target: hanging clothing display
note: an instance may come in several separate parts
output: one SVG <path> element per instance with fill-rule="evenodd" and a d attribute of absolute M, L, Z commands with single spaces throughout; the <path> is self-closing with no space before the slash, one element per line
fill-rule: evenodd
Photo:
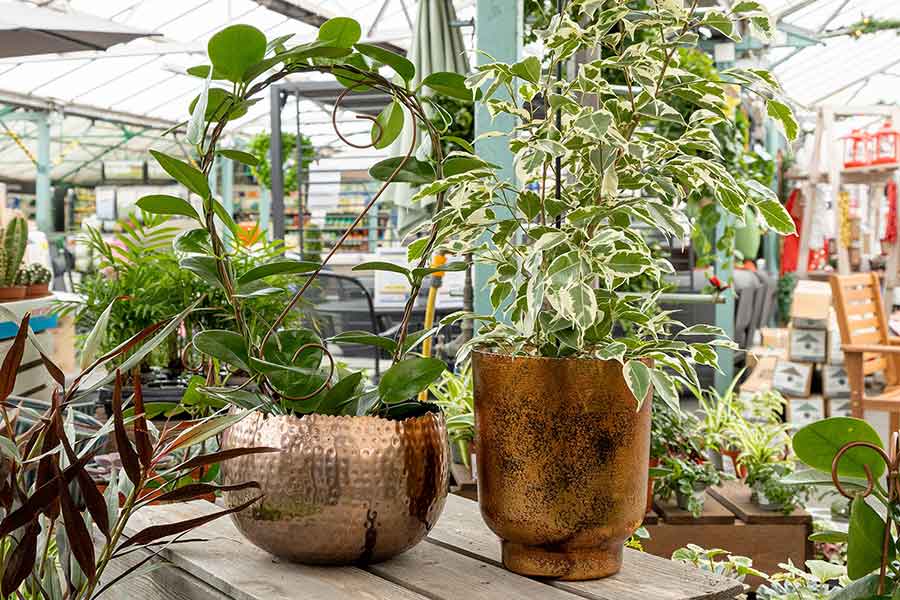
<path fill-rule="evenodd" d="M 783 242 L 781 262 L 781 274 L 796 272 L 798 265 L 799 249 L 803 215 L 803 210 L 799 201 L 800 197 L 800 188 L 795 188 L 790 194 L 785 207 L 795 224 L 796 234 L 783 237 Z M 828 240 L 822 236 L 820 248 L 812 248 L 813 234 L 810 235 L 811 246 L 807 260 L 807 271 L 821 270 L 826 266 L 828 257 Z M 815 232 L 817 219 L 813 218 L 813 232 Z"/>
<path fill-rule="evenodd" d="M 887 202 L 887 215 L 885 221 L 885 227 L 884 236 L 881 238 L 883 242 L 893 244 L 897 242 L 897 183 L 892 179 L 885 185 L 885 195 Z"/>

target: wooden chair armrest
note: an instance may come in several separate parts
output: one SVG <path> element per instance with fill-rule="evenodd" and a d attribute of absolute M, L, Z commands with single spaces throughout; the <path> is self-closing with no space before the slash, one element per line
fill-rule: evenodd
<path fill-rule="evenodd" d="M 870 344 L 842 344 L 841 348 L 844 353 L 879 353 L 900 354 L 900 345 Z"/>
<path fill-rule="evenodd" d="M 888 337 L 888 343 L 892 345 L 900 345 L 900 336 L 892 336 Z"/>

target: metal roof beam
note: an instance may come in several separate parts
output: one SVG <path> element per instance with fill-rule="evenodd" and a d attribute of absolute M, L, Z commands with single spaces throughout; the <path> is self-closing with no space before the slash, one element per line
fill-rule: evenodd
<path fill-rule="evenodd" d="M 900 64 L 900 59 L 896 59 L 888 64 L 854 79 L 851 81 L 844 84 L 825 95 L 822 96 L 809 103 L 810 106 L 815 106 L 836 95 L 885 71 L 899 64 Z"/>
<path fill-rule="evenodd" d="M 38 55 L 15 58 L 6 58 L 0 59 L 0 66 L 7 65 L 17 65 L 29 63 L 50 63 L 68 61 L 91 60 L 91 61 L 107 59 L 129 57 L 160 56 L 172 54 L 206 54 L 206 46 L 198 44 L 165 43 L 158 48 L 131 48 L 125 47 L 121 49 L 102 52 L 91 51 L 87 52 L 75 52 L 50 56 L 44 55 Z"/>
<path fill-rule="evenodd" d="M 129 125 L 151 129 L 166 130 L 177 125 L 174 121 L 130 113 L 111 110 L 83 104 L 61 102 L 45 98 L 0 89 L 0 103 L 47 112 L 60 112 L 66 115 L 79 117 L 123 125 Z"/>
<path fill-rule="evenodd" d="M 314 10 L 302 6 L 302 0 L 298 3 L 292 2 L 288 0 L 253 0 L 258 4 L 272 11 L 318 28 L 331 17 L 322 14 Z M 381 42 L 373 41 L 372 44 L 402 55 L 406 55 L 406 50 L 389 42 Z"/>

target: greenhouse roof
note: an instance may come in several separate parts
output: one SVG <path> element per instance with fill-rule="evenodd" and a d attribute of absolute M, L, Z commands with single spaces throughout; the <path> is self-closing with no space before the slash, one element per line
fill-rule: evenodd
<path fill-rule="evenodd" d="M 63 10 L 71 9 L 161 34 L 114 47 L 108 51 L 0 59 L 0 179 L 33 180 L 37 124 L 28 119 L 28 108 L 54 109 L 50 119 L 52 178 L 55 182 L 94 182 L 100 178 L 100 161 L 143 158 L 149 146 L 171 149 L 178 144 L 170 138 L 159 140 L 160 131 L 187 117 L 187 105 L 202 83 L 184 73 L 186 68 L 203 62 L 207 38 L 229 23 L 249 23 L 263 30 L 269 38 L 293 32 L 296 42 L 314 39 L 319 22 L 337 14 L 351 15 L 362 23 L 365 39 L 404 48 L 408 47 L 418 0 L 107 0 L 30 0 L 35 4 Z M 900 2 L 884 0 L 763 0 L 780 22 L 782 34 L 766 51 L 762 61 L 772 64 L 787 93 L 799 108 L 811 109 L 820 104 L 895 104 L 900 96 L 897 85 L 900 74 L 900 37 L 893 29 L 856 38 L 846 33 L 865 18 L 879 20 L 900 19 Z M 339 145 L 330 125 L 330 107 L 311 101 L 301 101 L 297 108 L 291 98 L 283 111 L 283 130 L 295 132 L 298 108 L 302 132 L 312 137 L 315 146 Z M 231 135 L 251 134 L 268 128 L 268 102 L 260 102 L 228 129 Z M 461 23 L 475 17 L 475 0 L 453 0 Z M 365 123 L 345 121 L 342 131 L 366 133 Z M 473 28 L 464 25 L 464 39 L 471 50 Z"/>

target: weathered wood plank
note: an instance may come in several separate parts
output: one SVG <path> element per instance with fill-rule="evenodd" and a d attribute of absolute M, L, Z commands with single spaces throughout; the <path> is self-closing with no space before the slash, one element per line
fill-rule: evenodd
<path fill-rule="evenodd" d="M 730 600 L 743 590 L 740 583 L 645 553 L 625 549 L 625 566 L 619 574 L 601 580 L 585 582 L 548 582 L 553 586 L 592 600 Z M 500 541 L 484 524 L 478 511 L 478 505 L 474 502 L 450 495 L 443 514 L 427 539 L 445 547 L 489 562 L 495 565 L 501 565 Z"/>
<path fill-rule="evenodd" d="M 734 524 L 735 514 L 716 500 L 707 490 L 704 502 L 703 511 L 700 517 L 695 517 L 688 511 L 679 508 L 673 498 L 665 502 L 658 499 L 654 499 L 654 509 L 664 522 L 674 525 L 726 524 Z"/>
<path fill-rule="evenodd" d="M 224 518 L 197 529 L 191 536 L 205 538 L 207 542 L 173 545 L 162 554 L 176 566 L 201 579 L 228 598 L 236 600 L 359 600 L 425 600 L 422 596 L 365 570 L 353 567 L 315 567 L 280 562 L 269 554 L 250 544 L 237 530 L 229 518 Z M 129 523 L 126 533 L 134 533 L 145 527 L 185 519 L 221 510 L 208 502 L 193 502 L 184 504 L 148 507 L 139 511 Z M 166 595 L 164 600 L 182 600 L 177 595 Z M 201 595 L 198 600 L 207 600 Z"/>
<path fill-rule="evenodd" d="M 498 566 L 434 543 L 423 542 L 405 553 L 388 561 L 369 566 L 367 570 L 434 600 L 458 600 L 463 594 L 467 600 L 496 600 L 500 598 L 514 598 L 518 600 L 578 600 L 578 596 L 563 590 L 554 588 L 540 581 L 516 575 Z"/>
<path fill-rule="evenodd" d="M 786 515 L 779 511 L 765 511 L 751 501 L 752 490 L 738 480 L 725 483 L 722 487 L 708 490 L 721 504 L 735 513 L 739 519 L 749 524 L 805 524 L 812 523 L 812 516 L 804 511 L 796 508 L 792 513 Z"/>

